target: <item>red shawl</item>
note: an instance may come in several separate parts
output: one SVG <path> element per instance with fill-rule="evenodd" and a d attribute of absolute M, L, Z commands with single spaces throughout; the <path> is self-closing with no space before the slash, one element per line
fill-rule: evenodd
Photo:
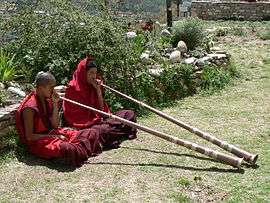
<path fill-rule="evenodd" d="M 88 59 L 86 58 L 79 63 L 76 70 L 73 75 L 73 79 L 70 81 L 65 93 L 65 97 L 91 107 L 98 108 L 98 99 L 96 91 L 94 87 L 90 86 L 87 82 L 86 75 L 87 73 L 86 68 L 86 64 Z M 101 120 L 101 115 L 92 111 L 69 102 L 64 101 L 63 106 L 64 116 L 66 121 L 69 126 L 79 128 L 81 129 L 89 127 Z M 104 101 L 104 107 L 103 111 L 110 112 L 108 105 Z M 98 76 L 97 79 L 101 79 Z"/>
<path fill-rule="evenodd" d="M 43 108 L 41 108 L 41 103 L 38 97 L 37 96 L 35 90 L 28 95 L 24 99 L 20 105 L 16 113 L 16 125 L 20 140 L 22 143 L 27 144 L 27 140 L 25 136 L 24 125 L 22 117 L 23 110 L 26 108 L 30 108 L 35 111 L 36 116 L 34 118 L 34 133 L 49 133 L 52 129 L 49 119 L 52 113 L 52 103 L 50 100 L 46 100 L 47 111 L 48 111 L 46 116 L 44 112 L 43 113 Z"/>

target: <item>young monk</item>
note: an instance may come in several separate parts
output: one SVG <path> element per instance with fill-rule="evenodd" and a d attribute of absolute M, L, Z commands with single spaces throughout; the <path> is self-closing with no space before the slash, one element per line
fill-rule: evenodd
<path fill-rule="evenodd" d="M 58 107 L 59 97 L 54 88 L 56 84 L 55 78 L 52 74 L 45 72 L 40 72 L 36 77 L 36 89 L 25 97 L 17 111 L 16 118 L 16 124 L 19 135 L 20 141 L 28 146 L 29 151 L 33 154 L 41 158 L 47 159 L 58 158 L 62 158 L 72 165 L 79 166 L 90 157 L 101 153 L 103 143 L 105 143 L 103 139 L 95 129 L 82 130 L 82 131 L 64 128 L 59 128 L 59 120 Z"/>
<path fill-rule="evenodd" d="M 69 126 L 74 127 L 78 129 L 83 129 L 88 128 L 95 129 L 104 137 L 111 147 L 118 147 L 122 140 L 129 139 L 136 139 L 136 130 L 128 126 L 124 125 L 117 121 L 109 119 L 104 119 L 101 115 L 89 110 L 65 101 L 63 103 L 64 118 Z M 96 79 L 102 79 L 98 76 L 96 63 L 95 58 L 89 56 L 78 64 L 77 68 L 73 75 L 73 78 L 70 82 L 66 90 L 65 95 L 66 98 L 70 99 L 106 112 L 110 113 L 109 108 L 103 97 L 103 90 L 100 84 Z M 135 122 L 136 120 L 134 111 L 129 110 L 123 110 L 115 113 L 115 115 L 119 116 L 125 119 Z"/>

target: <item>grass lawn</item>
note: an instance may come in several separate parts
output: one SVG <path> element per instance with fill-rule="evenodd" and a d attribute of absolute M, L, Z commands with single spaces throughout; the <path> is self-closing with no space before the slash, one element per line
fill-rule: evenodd
<path fill-rule="evenodd" d="M 88 163 L 77 169 L 60 166 L 56 163 L 43 161 L 26 154 L 22 155 L 11 150 L 3 156 L 0 165 L 0 202 L 24 201 L 29 202 L 76 201 L 97 202 L 187 202 L 270 202 L 270 66 L 270 41 L 263 41 L 254 36 L 249 37 L 243 36 L 226 36 L 220 38 L 218 46 L 222 47 L 230 53 L 235 61 L 241 74 L 240 79 L 234 81 L 223 90 L 212 95 L 199 94 L 181 100 L 171 107 L 162 110 L 177 118 L 253 153 L 259 154 L 258 167 L 244 166 L 242 171 L 215 161 L 204 156 L 140 131 L 137 140 L 123 142 L 120 149 L 107 151 L 95 158 L 89 159 Z M 173 135 L 196 142 L 215 149 L 220 149 L 177 126 L 151 114 L 138 119 L 139 123 Z"/>

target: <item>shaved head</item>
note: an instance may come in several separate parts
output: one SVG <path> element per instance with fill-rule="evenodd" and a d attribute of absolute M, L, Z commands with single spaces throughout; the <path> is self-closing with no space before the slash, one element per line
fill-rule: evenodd
<path fill-rule="evenodd" d="M 35 82 L 36 87 L 41 86 L 47 86 L 49 83 L 54 82 L 54 83 L 56 82 L 55 78 L 51 73 L 47 72 L 44 72 L 42 71 L 38 73 L 36 77 Z"/>

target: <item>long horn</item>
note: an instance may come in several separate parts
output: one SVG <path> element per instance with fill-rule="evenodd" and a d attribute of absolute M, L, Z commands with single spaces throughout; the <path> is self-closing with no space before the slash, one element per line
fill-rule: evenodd
<path fill-rule="evenodd" d="M 208 133 L 202 131 L 197 128 L 191 126 L 177 119 L 173 118 L 173 117 L 158 110 L 142 102 L 122 93 L 106 85 L 101 83 L 102 86 L 136 103 L 144 107 L 162 117 L 176 124 L 187 130 L 212 143 L 233 154 L 240 158 L 244 158 L 245 161 L 251 164 L 255 164 L 258 158 L 258 155 L 255 155 L 250 153 L 224 141 L 215 137 L 215 136 L 211 135 Z"/>
<path fill-rule="evenodd" d="M 147 127 L 141 125 L 122 118 L 115 115 L 110 114 L 94 108 L 63 97 L 59 97 L 63 100 L 82 107 L 93 111 L 100 114 L 119 121 L 129 126 L 149 133 L 163 139 L 176 144 L 179 145 L 183 146 L 187 148 L 205 155 L 232 166 L 239 168 L 241 167 L 242 161 L 243 159 L 233 157 L 219 152 L 202 146 L 196 144 L 188 141 L 183 140 L 173 136 L 157 131 Z"/>

